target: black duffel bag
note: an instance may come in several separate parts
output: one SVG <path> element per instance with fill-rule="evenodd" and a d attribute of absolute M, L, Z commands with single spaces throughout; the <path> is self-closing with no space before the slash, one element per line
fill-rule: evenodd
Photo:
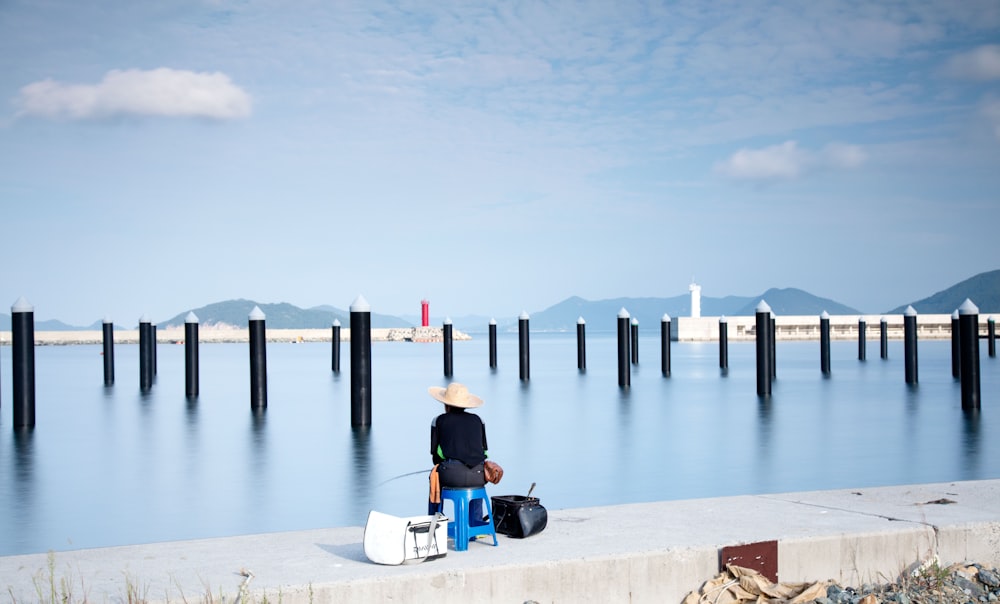
<path fill-rule="evenodd" d="M 492 496 L 493 515 L 496 532 L 515 538 L 525 538 L 540 532 L 547 526 L 547 511 L 537 497 L 514 495 Z"/>

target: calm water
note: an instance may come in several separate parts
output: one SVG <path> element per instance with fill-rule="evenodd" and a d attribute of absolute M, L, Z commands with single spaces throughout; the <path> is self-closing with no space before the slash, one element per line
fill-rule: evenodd
<path fill-rule="evenodd" d="M 372 428 L 358 432 L 350 428 L 350 347 L 344 343 L 340 377 L 330 372 L 330 344 L 268 344 L 268 410 L 256 418 L 249 407 L 249 356 L 247 344 L 200 345 L 200 396 L 192 403 L 184 395 L 184 345 L 160 345 L 155 386 L 146 396 L 139 392 L 138 346 L 116 346 L 116 385 L 105 388 L 100 345 L 36 348 L 36 430 L 26 435 L 13 431 L 10 347 L 0 347 L 0 555 L 335 526 L 362 526 L 370 508 L 402 516 L 425 513 L 427 474 L 393 477 L 430 468 L 429 422 L 443 408 L 426 393 L 427 386 L 444 384 L 441 344 L 373 343 Z M 489 370 L 486 335 L 454 344 L 454 376 L 487 401 L 479 413 L 486 420 L 491 456 L 505 467 L 505 477 L 492 494 L 525 494 L 532 483 L 549 509 L 671 499 L 988 478 L 1000 478 L 1000 374 L 997 361 L 981 350 L 982 412 L 972 418 L 961 411 L 960 384 L 952 378 L 949 341 L 920 341 L 919 386 L 905 385 L 902 342 L 890 342 L 889 360 L 880 360 L 877 341 L 869 344 L 867 362 L 857 362 L 857 342 L 833 342 L 831 377 L 820 374 L 819 342 L 779 342 L 772 398 L 762 403 L 756 396 L 754 343 L 729 343 L 729 373 L 720 374 L 717 343 L 672 343 L 672 377 L 660 376 L 658 336 L 640 335 L 640 365 L 633 367 L 629 391 L 618 389 L 615 334 L 588 335 L 588 372 L 577 372 L 575 335 L 531 335 L 531 382 L 519 381 L 517 335 L 500 335 L 498 370 Z"/>

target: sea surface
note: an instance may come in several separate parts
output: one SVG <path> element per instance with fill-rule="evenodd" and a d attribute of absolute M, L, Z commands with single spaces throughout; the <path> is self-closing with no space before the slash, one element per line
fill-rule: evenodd
<path fill-rule="evenodd" d="M 12 429 L 11 347 L 0 347 L 0 555 L 5 555 L 340 526 L 362 526 L 371 509 L 402 516 L 426 513 L 429 423 L 443 407 L 426 393 L 429 386 L 445 385 L 441 343 L 372 343 L 372 422 L 369 429 L 351 428 L 350 343 L 342 344 L 340 374 L 332 373 L 330 343 L 267 343 L 268 407 L 263 415 L 251 412 L 248 344 L 202 344 L 199 348 L 200 395 L 193 401 L 185 396 L 184 345 L 159 345 L 156 377 L 150 393 L 140 393 L 138 345 L 115 346 L 116 384 L 104 386 L 101 345 L 36 347 L 36 428 L 26 434 Z M 772 396 L 757 397 L 754 342 L 729 342 L 728 372 L 720 370 L 718 342 L 672 343 L 671 377 L 661 376 L 659 337 L 640 334 L 639 363 L 631 367 L 631 388 L 618 387 L 616 334 L 588 334 L 586 372 L 576 369 L 576 334 L 530 334 L 530 380 L 520 381 L 517 334 L 500 334 L 498 369 L 490 370 L 486 334 L 454 344 L 454 376 L 487 402 L 478 412 L 486 422 L 491 457 L 505 467 L 504 479 L 490 494 L 526 494 L 531 486 L 549 510 L 658 500 L 1000 478 L 1000 364 L 980 347 L 981 412 L 962 412 L 960 384 L 951 374 L 950 341 L 919 341 L 919 384 L 905 384 L 902 341 L 889 342 L 889 359 L 880 359 L 878 342 L 869 342 L 866 362 L 857 360 L 857 342 L 832 342 L 830 375 L 821 373 L 819 342 L 778 342 Z"/>

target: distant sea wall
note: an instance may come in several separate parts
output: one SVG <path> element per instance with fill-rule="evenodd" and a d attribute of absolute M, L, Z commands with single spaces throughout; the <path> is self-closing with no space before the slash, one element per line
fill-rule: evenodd
<path fill-rule="evenodd" d="M 443 329 L 439 327 L 417 327 L 413 328 L 372 328 L 370 339 L 374 342 L 443 342 Z M 104 334 L 98 330 L 74 331 L 36 331 L 34 335 L 35 345 L 63 345 L 102 344 Z M 322 329 L 266 329 L 266 340 L 270 342 L 301 343 L 308 342 L 332 342 L 332 328 Z M 240 343 L 249 341 L 249 329 L 232 327 L 210 327 L 200 326 L 198 336 L 199 343 Z M 158 343 L 184 344 L 185 335 L 183 327 L 157 329 L 156 338 Z M 116 330 L 114 332 L 114 343 L 119 344 L 137 344 L 139 340 L 139 330 Z M 11 345 L 11 331 L 0 331 L 0 345 Z M 458 330 L 453 330 L 452 336 L 454 341 L 471 340 L 471 336 Z M 342 328 L 340 333 L 341 341 L 350 342 L 350 328 Z"/>
<path fill-rule="evenodd" d="M 891 315 L 850 315 L 830 316 L 830 340 L 857 340 L 859 333 L 859 319 L 864 318 L 866 325 L 865 340 L 881 340 L 881 320 L 885 318 L 887 339 L 904 339 L 904 323 L 902 314 Z M 775 317 L 776 340 L 820 340 L 820 319 L 819 315 L 801 316 L 779 316 Z M 718 341 L 720 331 L 720 317 L 680 317 L 676 319 L 675 335 L 678 341 Z M 917 339 L 947 339 L 951 337 L 951 314 L 917 314 Z M 752 316 L 727 317 L 727 337 L 729 341 L 752 340 L 756 339 L 756 318 Z M 987 335 L 989 315 L 979 315 L 979 329 L 981 337 Z"/>

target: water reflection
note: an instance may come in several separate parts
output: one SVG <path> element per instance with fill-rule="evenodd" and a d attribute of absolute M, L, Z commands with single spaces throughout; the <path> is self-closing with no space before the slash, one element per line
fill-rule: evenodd
<path fill-rule="evenodd" d="M 348 458 L 351 460 L 351 467 L 353 471 L 350 476 L 352 488 L 351 507 L 351 513 L 353 517 L 361 518 L 366 516 L 368 511 L 371 507 L 370 502 L 373 489 L 371 459 L 371 426 L 351 426 L 351 450 Z"/>
<path fill-rule="evenodd" d="M 963 426 L 962 437 L 962 462 L 961 475 L 963 479 L 971 479 L 977 477 L 980 471 L 980 430 L 981 414 L 979 409 L 964 409 L 962 421 Z"/>
<path fill-rule="evenodd" d="M 34 524 L 34 513 L 37 504 L 35 494 L 35 436 L 34 429 L 30 427 L 14 428 L 13 435 L 13 445 L 12 470 L 9 474 L 12 478 L 13 508 L 14 528 L 19 532 L 12 537 L 15 543 L 25 543 L 30 542 L 30 532 Z"/>

